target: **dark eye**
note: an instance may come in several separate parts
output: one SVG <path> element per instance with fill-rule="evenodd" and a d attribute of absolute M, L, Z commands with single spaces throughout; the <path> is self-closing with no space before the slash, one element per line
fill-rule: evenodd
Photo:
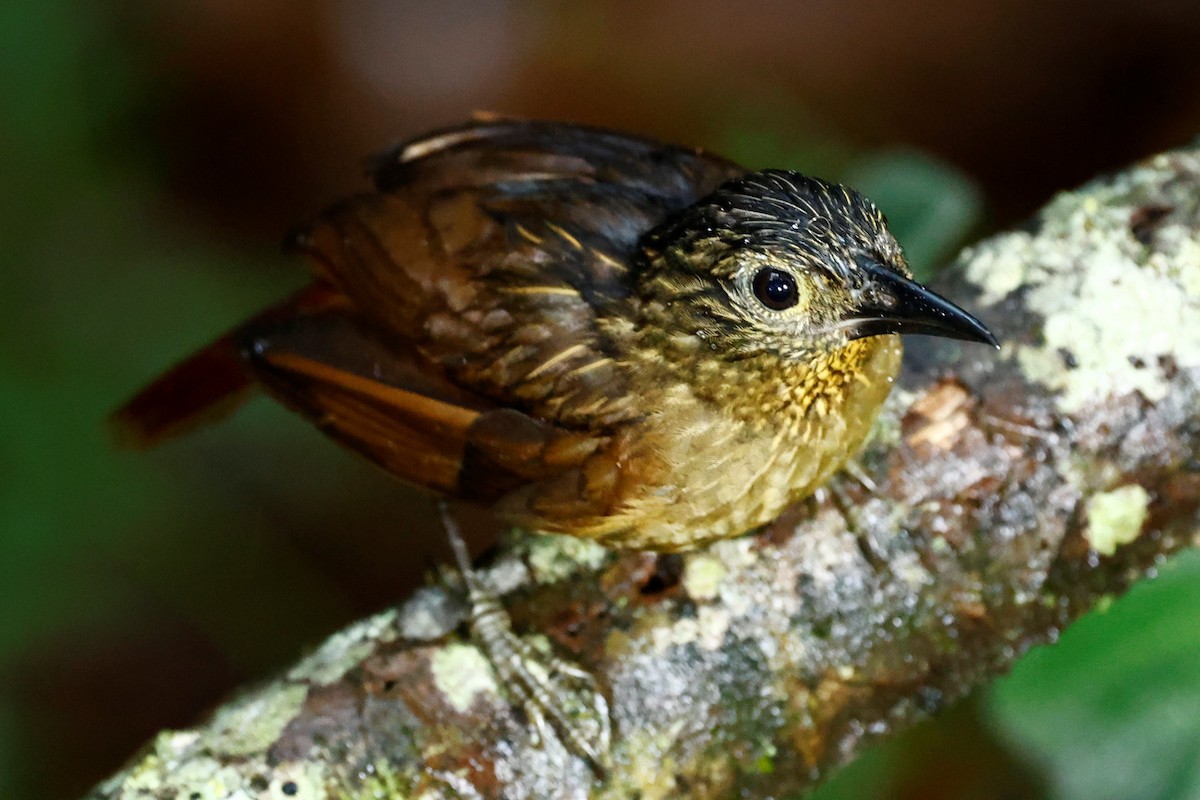
<path fill-rule="evenodd" d="M 798 300 L 798 289 L 795 277 L 787 272 L 772 268 L 763 268 L 755 275 L 753 281 L 753 291 L 758 300 L 769 309 L 780 311 L 794 306 Z"/>

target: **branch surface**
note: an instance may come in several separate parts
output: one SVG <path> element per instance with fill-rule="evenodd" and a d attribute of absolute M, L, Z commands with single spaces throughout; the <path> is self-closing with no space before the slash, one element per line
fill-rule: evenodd
<path fill-rule="evenodd" d="M 122 771 L 92 791 L 90 800 L 250 798 L 687 798 L 764 797 L 801 792 L 875 740 L 892 735 L 1003 672 L 1029 647 L 1053 639 L 1068 622 L 1154 568 L 1168 554 L 1199 541 L 1200 471 L 1200 146 L 1164 154 L 1053 200 L 1026 228 L 1001 234 L 964 252 L 939 289 L 980 314 L 1004 343 L 1001 352 L 936 340 L 909 343 L 906 370 L 860 460 L 869 482 L 843 478 L 762 532 L 685 555 L 616 554 L 571 538 L 513 534 L 480 577 L 502 596 L 520 633 L 593 672 L 609 699 L 614 736 L 611 769 L 602 780 L 551 736 L 539 743 L 465 633 L 465 607 L 454 581 L 420 590 L 401 605 L 338 632 L 279 679 L 242 693 L 195 729 L 163 732 Z"/>

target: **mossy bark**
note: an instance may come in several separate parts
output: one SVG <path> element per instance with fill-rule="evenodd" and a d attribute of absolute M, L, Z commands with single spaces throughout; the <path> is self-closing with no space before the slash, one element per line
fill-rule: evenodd
<path fill-rule="evenodd" d="M 279 679 L 248 691 L 193 730 L 164 732 L 124 770 L 94 790 L 90 798 L 279 798 L 480 797 L 716 798 L 799 793 L 871 742 L 903 728 L 1005 671 L 1028 647 L 1051 640 L 1074 618 L 1146 573 L 1168 553 L 1197 543 L 1200 463 L 1200 148 L 1168 153 L 1053 200 L 1026 228 L 992 238 L 966 251 L 938 288 L 984 318 L 1004 343 L 1001 351 L 949 342 L 909 340 L 906 370 L 860 460 L 868 482 L 842 479 L 762 532 L 682 556 L 610 553 L 579 540 L 512 534 L 480 577 L 503 596 L 519 632 L 590 670 L 608 697 L 614 734 L 610 771 L 602 780 L 551 736 L 539 743 L 464 632 L 465 611 L 457 585 L 427 587 L 398 607 L 341 631 Z"/>

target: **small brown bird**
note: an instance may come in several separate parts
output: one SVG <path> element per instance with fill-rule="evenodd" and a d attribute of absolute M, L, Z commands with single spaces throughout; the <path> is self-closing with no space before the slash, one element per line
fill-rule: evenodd
<path fill-rule="evenodd" d="M 239 326 L 147 387 L 115 415 L 129 442 L 148 446 L 188 427 L 256 383 L 338 440 L 410 483 L 489 506 L 503 520 L 536 530 L 588 537 L 614 547 L 675 551 L 743 533 L 773 519 L 790 503 L 812 492 L 856 452 L 890 388 L 902 354 L 897 333 L 922 333 L 996 344 L 975 318 L 915 282 L 883 216 L 866 198 L 844 187 L 785 171 L 748 172 L 719 157 L 603 130 L 546 122 L 479 121 L 412 140 L 375 159 L 371 171 L 376 189 L 335 204 L 290 240 L 316 267 L 312 285 Z"/>
<path fill-rule="evenodd" d="M 880 211 L 855 191 L 787 171 L 748 172 L 723 159 L 614 132 L 555 123 L 482 120 L 411 141 L 379 157 L 371 168 L 376 190 L 335 204 L 290 240 L 316 267 L 314 283 L 226 334 L 154 382 L 115 414 L 118 426 L 132 444 L 152 445 L 227 407 L 255 382 L 339 441 L 412 484 L 489 506 L 502 519 L 531 529 L 587 537 L 615 547 L 675 551 L 747 532 L 814 490 L 856 452 L 890 389 L 902 355 L 898 333 L 922 333 L 996 344 L 988 330 L 969 314 L 915 283 Z M 474 637 L 540 732 L 548 718 L 569 748 L 602 773 L 609 741 L 608 705 L 589 674 L 566 662 L 541 655 L 512 633 L 502 607 L 475 579 L 453 521 L 446 522 L 470 596 Z M 562 698 L 581 691 L 591 714 L 580 721 Z"/>

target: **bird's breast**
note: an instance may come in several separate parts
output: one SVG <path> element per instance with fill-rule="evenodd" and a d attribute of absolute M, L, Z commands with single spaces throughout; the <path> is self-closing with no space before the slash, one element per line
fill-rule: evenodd
<path fill-rule="evenodd" d="M 639 474 L 619 510 L 597 538 L 612 546 L 663 551 L 683 550 L 747 532 L 776 518 L 786 507 L 814 491 L 856 453 L 871 426 L 898 370 L 901 350 L 897 336 L 870 339 L 853 354 L 841 354 L 834 365 L 823 365 L 823 378 L 817 384 L 798 377 L 792 384 L 763 388 L 757 400 L 743 387 L 739 396 L 743 402 L 759 403 L 754 414 L 729 402 L 713 402 L 698 396 L 692 385 L 677 382 L 659 396 L 630 439 L 629 468 Z"/>

